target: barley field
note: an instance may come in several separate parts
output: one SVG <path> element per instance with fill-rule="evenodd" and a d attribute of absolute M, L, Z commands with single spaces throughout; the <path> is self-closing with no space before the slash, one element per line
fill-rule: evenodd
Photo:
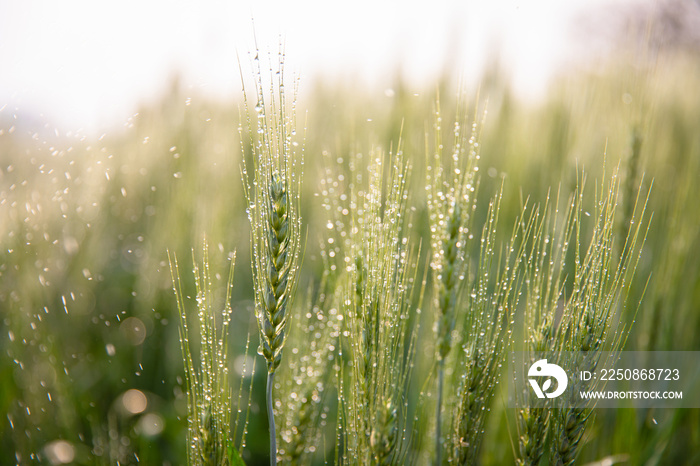
<path fill-rule="evenodd" d="M 261 50 L 240 59 L 245 89 L 235 102 L 215 100 L 172 85 L 124 125 L 102 135 L 60 132 L 4 107 L 0 119 L 0 464 L 275 464 L 437 464 L 628 464 L 633 465 L 700 464 L 700 410 L 694 409 L 588 408 L 567 412 L 528 407 L 509 408 L 505 367 L 511 351 L 550 350 L 700 351 L 700 63 L 696 49 L 645 57 L 623 55 L 595 69 L 559 76 L 541 102 L 519 100 L 496 65 L 484 74 L 477 89 L 465 85 L 448 69 L 435 85 L 416 88 L 397 76 L 389 89 L 377 91 L 342 83 L 304 81 L 285 70 L 279 52 Z"/>

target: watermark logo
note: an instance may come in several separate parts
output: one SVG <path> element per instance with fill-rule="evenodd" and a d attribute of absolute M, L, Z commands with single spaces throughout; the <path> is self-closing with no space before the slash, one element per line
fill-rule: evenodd
<path fill-rule="evenodd" d="M 509 408 L 573 408 L 577 409 L 596 408 L 700 408 L 700 351 L 687 352 L 677 351 L 664 352 L 648 351 L 598 351 L 594 352 L 554 351 L 530 351 L 512 351 L 509 366 L 512 389 L 509 399 Z"/>
<path fill-rule="evenodd" d="M 538 398 L 555 398 L 561 395 L 567 389 L 568 381 L 566 373 L 560 366 L 547 362 L 547 359 L 541 359 L 532 364 L 528 371 L 528 377 L 548 377 L 541 387 L 535 379 L 530 378 L 529 382 Z M 552 377 L 557 381 L 556 389 L 551 393 L 547 391 L 552 387 Z"/>

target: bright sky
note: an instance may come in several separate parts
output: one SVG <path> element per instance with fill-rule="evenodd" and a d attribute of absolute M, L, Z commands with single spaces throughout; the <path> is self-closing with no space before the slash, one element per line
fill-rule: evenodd
<path fill-rule="evenodd" d="M 16 113 L 33 116 L 40 115 L 62 128 L 91 130 L 125 121 L 144 99 L 156 100 L 175 71 L 181 74 L 184 84 L 194 90 L 228 98 L 241 89 L 236 53 L 242 56 L 253 49 L 253 18 L 260 48 L 276 50 L 280 34 L 286 42 L 287 68 L 307 79 L 322 72 L 328 79 L 361 80 L 372 86 L 388 85 L 398 68 L 412 84 L 428 83 L 441 72 L 446 61 L 452 62 L 468 81 L 477 79 L 485 62 L 492 60 L 494 50 L 501 50 L 502 62 L 509 64 L 518 92 L 536 95 L 546 89 L 546 78 L 569 50 L 571 21 L 584 8 L 606 0 L 501 0 L 481 1 L 459 0 L 403 1 L 359 0 L 340 2 L 329 0 L 201 1 L 151 0 L 31 0 L 0 1 L 0 120 Z"/>

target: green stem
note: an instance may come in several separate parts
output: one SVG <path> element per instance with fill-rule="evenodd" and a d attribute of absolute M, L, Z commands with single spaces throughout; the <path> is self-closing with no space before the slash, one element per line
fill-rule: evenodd
<path fill-rule="evenodd" d="M 444 358 L 440 358 L 438 362 L 438 379 L 436 415 L 436 435 L 435 439 L 436 459 L 435 466 L 441 466 L 442 446 L 440 439 L 441 435 L 441 413 L 444 379 Z"/>
<path fill-rule="evenodd" d="M 270 466 L 276 466 L 276 455 L 277 451 L 276 446 L 276 432 L 272 401 L 272 393 L 274 373 L 268 373 L 267 380 L 267 408 L 270 442 Z"/>

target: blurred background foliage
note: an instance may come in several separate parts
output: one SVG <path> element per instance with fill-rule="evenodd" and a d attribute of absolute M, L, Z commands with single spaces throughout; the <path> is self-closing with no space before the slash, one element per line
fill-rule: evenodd
<path fill-rule="evenodd" d="M 240 172 L 239 111 L 237 103 L 209 100 L 183 90 L 175 78 L 159 101 L 145 106 L 122 127 L 100 136 L 62 133 L 23 115 L 0 112 L 0 453 L 0 464 L 59 463 L 90 464 L 181 464 L 185 457 L 186 407 L 176 309 L 166 252 L 176 253 L 185 272 L 206 235 L 217 287 L 223 300 L 229 254 L 236 249 L 238 261 L 232 299 L 231 356 L 235 388 L 248 333 L 257 347 L 250 266 L 249 229 Z M 590 190 L 618 165 L 623 179 L 622 213 L 630 209 L 639 184 L 644 191 L 653 183 L 649 208 L 654 215 L 632 294 L 632 307 L 621 319 L 635 322 L 625 350 L 700 350 L 700 92 L 700 54 L 695 34 L 678 34 L 672 18 L 659 29 L 639 28 L 639 34 L 626 34 L 628 46 L 608 62 L 555 78 L 545 99 L 527 102 L 514 96 L 505 73 L 496 62 L 486 73 L 465 108 L 479 117 L 487 109 L 481 137 L 482 203 L 505 181 L 501 215 L 503 226 L 512 224 L 526 199 L 542 204 L 550 190 L 573 191 L 578 169 L 586 172 Z M 351 153 L 369 153 L 372 147 L 395 148 L 399 140 L 413 168 L 410 204 L 414 209 L 414 236 L 429 245 L 424 197 L 425 139 L 439 94 L 444 121 L 453 121 L 459 82 L 448 68 L 441 81 L 431 88 L 414 89 L 403 83 L 398 72 L 391 88 L 378 93 L 346 83 L 303 80 L 299 117 L 306 127 L 302 217 L 308 232 L 300 291 L 321 279 L 325 267 L 319 253 L 329 215 L 322 203 L 320 179 L 324 177 L 324 154 L 341 166 Z M 609 461 L 633 464 L 700 464 L 700 410 L 598 410 L 580 463 Z M 485 465 L 512 463 L 512 414 L 497 401 L 488 425 L 482 460 Z M 266 461 L 267 444 L 264 411 L 264 370 L 255 374 L 248 439 L 243 457 L 251 465 Z M 182 273 L 185 295 L 193 296 L 192 276 Z M 426 312 L 424 328 L 431 328 L 433 316 Z M 414 377 L 421 382 L 428 375 L 417 371 Z M 621 236 L 628 227 L 620 220 Z"/>

